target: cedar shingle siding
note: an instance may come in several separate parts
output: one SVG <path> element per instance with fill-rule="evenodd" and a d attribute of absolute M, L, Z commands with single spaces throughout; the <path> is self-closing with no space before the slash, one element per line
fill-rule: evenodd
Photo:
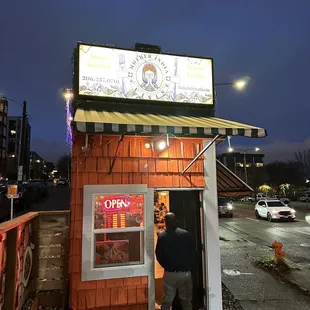
<path fill-rule="evenodd" d="M 121 143 L 112 174 L 109 174 L 110 167 L 116 152 L 119 137 L 98 135 L 89 135 L 90 146 L 85 155 L 81 150 L 85 142 L 85 134 L 76 134 L 73 143 L 72 166 L 71 203 L 70 264 L 70 307 L 75 310 L 91 309 L 98 310 L 147 310 L 148 286 L 148 277 L 140 277 L 109 280 L 81 282 L 82 226 L 83 185 L 122 184 L 146 184 L 150 187 L 157 188 L 204 187 L 203 168 L 203 157 L 196 162 L 182 177 L 180 173 L 195 156 L 198 150 L 202 150 L 202 139 L 182 139 L 183 145 L 183 153 L 181 143 L 178 139 L 170 139 L 170 147 L 165 151 L 160 153 L 144 147 L 147 138 L 125 136 Z"/>

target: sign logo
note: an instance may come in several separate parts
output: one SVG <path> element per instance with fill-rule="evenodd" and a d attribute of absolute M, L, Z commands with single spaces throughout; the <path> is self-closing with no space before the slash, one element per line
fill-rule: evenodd
<path fill-rule="evenodd" d="M 104 210 L 102 211 L 113 212 L 124 211 L 130 207 L 130 197 L 128 196 L 107 196 L 106 198 L 101 201 L 101 208 Z"/>
<path fill-rule="evenodd" d="M 136 91 L 139 92 L 142 97 L 145 95 L 148 96 L 153 96 L 161 92 L 164 92 L 167 87 L 168 89 L 170 79 L 168 67 L 165 62 L 161 59 L 160 55 L 147 54 L 143 54 L 137 56 L 132 62 L 129 67 L 128 76 L 130 83 L 136 85 Z"/>

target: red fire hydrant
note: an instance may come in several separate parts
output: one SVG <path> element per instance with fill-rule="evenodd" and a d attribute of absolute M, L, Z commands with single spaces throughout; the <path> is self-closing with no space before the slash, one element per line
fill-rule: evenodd
<path fill-rule="evenodd" d="M 277 260 L 283 260 L 284 256 L 285 256 L 285 251 L 282 250 L 283 246 L 284 245 L 280 242 L 276 241 L 272 244 L 272 246 L 274 250 L 274 254 Z"/>

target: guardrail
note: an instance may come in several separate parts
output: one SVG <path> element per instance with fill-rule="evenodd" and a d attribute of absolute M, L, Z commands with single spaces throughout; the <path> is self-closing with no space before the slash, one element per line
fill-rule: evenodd
<path fill-rule="evenodd" d="M 56 307 L 64 309 L 68 298 L 67 294 L 68 290 L 68 262 L 69 240 L 69 211 L 47 211 L 45 212 L 31 212 L 4 223 L 0 224 L 0 309 L 11 310 L 20 310 L 26 303 L 29 309 L 37 310 L 40 307 Z"/>

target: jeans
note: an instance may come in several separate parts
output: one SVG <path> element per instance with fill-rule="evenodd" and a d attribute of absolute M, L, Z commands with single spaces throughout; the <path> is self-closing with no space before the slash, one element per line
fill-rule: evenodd
<path fill-rule="evenodd" d="M 190 272 L 169 272 L 165 271 L 164 276 L 164 293 L 163 302 L 161 308 L 163 310 L 170 310 L 170 308 L 176 295 L 177 289 L 178 291 L 179 297 L 182 308 L 182 310 L 192 310 L 192 280 Z"/>

